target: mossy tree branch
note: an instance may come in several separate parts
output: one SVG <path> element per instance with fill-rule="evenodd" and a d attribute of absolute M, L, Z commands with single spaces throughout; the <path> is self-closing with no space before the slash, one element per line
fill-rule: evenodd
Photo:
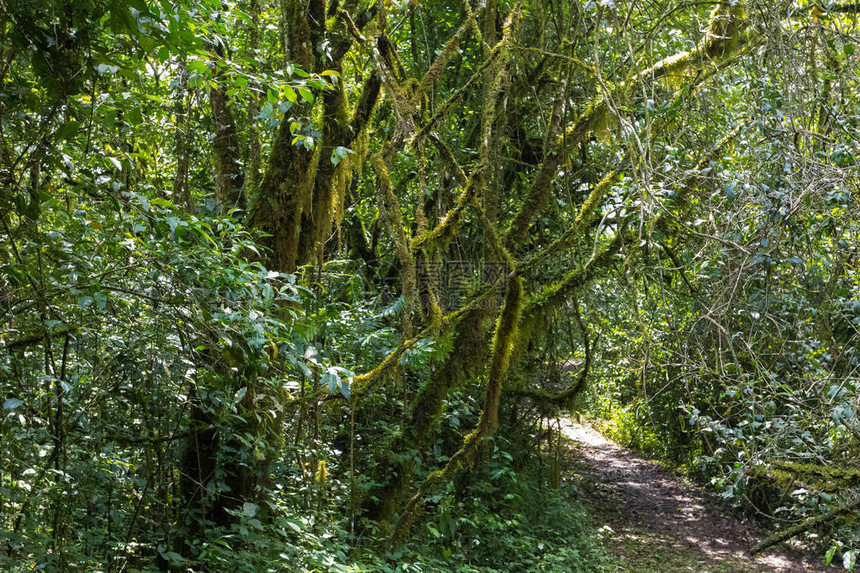
<path fill-rule="evenodd" d="M 522 205 L 513 220 L 505 236 L 505 246 L 509 249 L 523 240 L 531 223 L 548 201 L 551 195 L 559 164 L 564 152 L 564 148 L 558 138 L 561 127 L 564 104 L 567 94 L 567 82 L 562 80 L 554 105 L 547 133 L 544 149 L 542 165 L 533 179 Z"/>
<path fill-rule="evenodd" d="M 572 300 L 575 320 L 582 337 L 585 355 L 581 370 L 573 384 L 563 391 L 554 393 L 538 388 L 531 388 L 523 386 L 507 389 L 506 393 L 516 396 L 529 398 L 535 401 L 558 407 L 572 404 L 579 395 L 585 390 L 592 362 L 592 344 L 588 335 L 588 331 L 582 318 L 577 297 L 573 295 Z"/>
<path fill-rule="evenodd" d="M 399 201 L 393 190 L 387 166 L 381 156 L 377 155 L 372 161 L 377 176 L 379 209 L 394 241 L 398 258 L 401 264 L 403 283 L 403 295 L 405 302 L 401 327 L 404 338 L 409 339 L 412 335 L 412 319 L 411 314 L 414 307 L 417 284 L 417 277 L 414 259 L 410 250 L 408 237 L 404 228 Z"/>
<path fill-rule="evenodd" d="M 523 293 L 521 278 L 512 275 L 507 281 L 504 305 L 498 318 L 493 339 L 491 358 L 483 407 L 477 427 L 465 437 L 462 447 L 449 459 L 444 468 L 430 474 L 402 509 L 392 538 L 396 543 L 408 529 L 416 506 L 426 493 L 446 482 L 464 463 L 471 464 L 481 443 L 495 432 L 498 426 L 498 411 L 503 382 L 507 374 L 514 342 L 516 336 Z"/>
<path fill-rule="evenodd" d="M 703 72 L 720 69 L 721 65 L 730 60 L 739 52 L 755 42 L 759 38 L 748 29 L 749 21 L 742 6 L 732 6 L 719 4 L 711 13 L 707 30 L 701 41 L 694 49 L 676 54 L 663 59 L 619 84 L 610 90 L 610 98 L 618 102 L 627 101 L 631 93 L 645 83 L 669 76 L 674 76 L 672 82 L 681 83 L 683 77 L 693 82 Z M 609 110 L 606 99 L 600 94 L 594 98 L 576 120 L 569 125 L 561 135 L 569 146 L 574 146 L 590 133 L 607 125 Z"/>
<path fill-rule="evenodd" d="M 860 509 L 860 499 L 857 499 L 845 505 L 801 522 L 795 525 L 775 533 L 755 545 L 751 552 L 753 554 L 757 554 L 772 546 L 797 536 L 802 533 L 816 529 L 823 526 L 841 516 L 851 514 Z"/>
<path fill-rule="evenodd" d="M 477 13 L 470 10 L 467 13 L 466 18 L 454 34 L 445 44 L 418 84 L 412 96 L 412 106 L 419 107 L 423 99 L 430 90 L 435 86 L 442 76 L 451 57 L 459 50 L 460 46 L 467 36 L 470 30 L 474 28 L 477 14 L 480 13 L 480 8 Z"/>

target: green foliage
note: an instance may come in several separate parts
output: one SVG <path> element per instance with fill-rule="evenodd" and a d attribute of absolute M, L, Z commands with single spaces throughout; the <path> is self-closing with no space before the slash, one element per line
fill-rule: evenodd
<path fill-rule="evenodd" d="M 654 185 L 672 210 L 664 226 L 658 226 L 639 244 L 644 267 L 627 266 L 620 293 L 614 281 L 601 286 L 588 301 L 594 326 L 606 334 L 600 352 L 608 366 L 600 366 L 585 406 L 612 436 L 682 467 L 745 507 L 788 520 L 807 519 L 841 507 L 856 493 L 856 485 L 837 478 L 852 466 L 857 450 L 856 401 L 857 332 L 853 314 L 857 275 L 847 251 L 857 235 L 856 202 L 847 190 L 854 186 L 855 173 L 847 168 L 842 135 L 826 143 L 791 137 L 784 128 L 798 118 L 796 105 L 818 105 L 805 80 L 788 70 L 764 73 L 746 65 L 720 86 L 721 110 L 706 110 L 714 126 L 734 116 L 741 124 L 733 143 L 710 156 L 688 152 L 686 159 L 670 146 Z M 814 532 L 818 538 L 856 540 L 856 524 L 839 519 L 837 524 Z M 859 120 L 851 97 L 836 121 L 852 126 Z M 803 470 L 811 462 L 828 475 L 814 479 Z M 809 57 L 833 62 L 830 47 Z M 678 170 L 694 174 L 695 185 L 688 188 Z M 827 83 L 837 79 L 824 69 Z M 691 193 L 691 199 L 677 202 L 684 193 Z"/>
<path fill-rule="evenodd" d="M 3 413 L 3 439 L 18 446 L 4 453 L 4 526 L 12 564 L 29 555 L 43 555 L 34 564 L 68 568 L 97 567 L 124 559 L 128 548 L 153 553 L 172 536 L 169 516 L 183 515 L 171 492 L 158 483 L 160 473 L 178 471 L 182 437 L 188 433 L 188 408 L 195 395 L 214 427 L 225 431 L 246 424 L 243 402 L 252 378 L 262 381 L 253 399 L 267 402 L 271 412 L 283 408 L 282 377 L 288 369 L 272 362 L 272 347 L 289 354 L 301 337 L 287 321 L 295 313 L 283 304 L 301 303 L 302 293 L 287 277 L 244 261 L 239 255 L 253 246 L 247 234 L 231 220 L 205 220 L 175 212 L 166 200 L 151 202 L 129 193 L 118 211 L 113 203 L 94 204 L 68 213 L 60 202 L 46 201 L 43 228 L 33 234 L 13 234 L 16 254 L 9 277 L 22 277 L 8 286 L 5 310 L 15 314 L 4 330 L 3 393 L 8 396 Z M 232 454 L 246 460 L 262 455 L 274 444 L 250 437 Z M 72 521 L 46 539 L 42 525 L 67 514 Z M 61 538 L 64 549 L 47 550 Z M 271 421 L 258 415 L 257 425 Z"/>
<path fill-rule="evenodd" d="M 424 571 L 444 571 L 453 569 L 472 572 L 507 571 L 603 571 L 607 564 L 596 533 L 590 528 L 588 516 L 578 500 L 578 489 L 567 479 L 558 488 L 550 485 L 552 470 L 547 468 L 548 454 L 535 444 L 534 434 L 512 433 L 514 440 L 504 438 L 514 429 L 506 420 L 497 436 L 488 442 L 481 454 L 481 463 L 471 472 L 450 484 L 448 488 L 427 498 L 424 511 L 415 525 L 418 541 L 403 552 L 403 560 L 417 559 Z M 451 402 L 445 414 L 457 427 L 469 428 L 471 424 L 467 398 L 463 403 Z M 530 427 L 536 431 L 537 420 L 529 416 L 523 418 L 517 417 L 517 428 Z M 441 454 L 458 442 L 446 446 L 444 438 L 433 448 Z M 444 465 L 444 454 L 437 458 Z"/>
<path fill-rule="evenodd" d="M 751 1 L 727 6 L 592 2 L 264 2 L 260 0 L 117 1 L 0 1 L 0 516 L 0 568 L 57 571 L 271 571 L 598 570 L 604 565 L 575 492 L 542 470 L 540 424 L 564 403 L 578 405 L 616 439 L 674 463 L 736 500 L 791 521 L 823 515 L 856 496 L 858 359 L 857 166 L 860 114 L 857 97 L 856 20 L 845 5 L 775 7 Z M 842 515 L 817 532 L 848 569 L 860 538 L 856 523 Z M 451 478 L 421 502 L 427 476 Z M 519 312 L 501 313 L 505 296 L 516 299 Z M 403 545 L 388 544 L 395 522 Z"/>

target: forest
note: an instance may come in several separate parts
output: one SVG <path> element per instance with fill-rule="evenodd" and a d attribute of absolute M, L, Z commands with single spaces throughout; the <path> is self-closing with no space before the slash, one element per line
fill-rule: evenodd
<path fill-rule="evenodd" d="M 860 547 L 860 213 L 857 200 L 860 150 L 860 3 L 786 0 L 0 0 L 0 570 L 12 572 L 357 572 L 624 571 L 591 508 L 591 490 L 573 479 L 576 454 L 559 432 L 572 416 L 713 494 L 764 533 L 754 552 L 783 543 L 802 548 L 822 567 L 852 570 Z"/>

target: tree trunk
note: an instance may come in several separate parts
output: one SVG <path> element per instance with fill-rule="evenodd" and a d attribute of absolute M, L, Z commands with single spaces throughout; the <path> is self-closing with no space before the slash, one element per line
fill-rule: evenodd
<path fill-rule="evenodd" d="M 190 161 L 189 130 L 187 126 L 189 106 L 187 99 L 188 85 L 188 72 L 186 66 L 186 61 L 183 57 L 178 63 L 177 78 L 178 84 L 176 98 L 174 104 L 174 113 L 176 118 L 175 145 L 175 151 L 177 163 L 173 186 L 173 203 L 181 207 L 187 212 L 192 211 L 192 204 L 189 185 L 189 169 Z"/>
<path fill-rule="evenodd" d="M 213 142 L 213 147 L 215 174 L 215 189 L 216 201 L 220 209 L 225 212 L 235 208 L 244 209 L 245 204 L 244 191 L 244 176 L 240 159 L 238 138 L 233 113 L 228 105 L 226 76 L 219 65 L 221 60 L 225 57 L 225 48 L 221 43 L 213 46 L 213 52 L 216 57 L 215 62 L 214 83 L 210 92 L 210 99 L 215 135 Z"/>
<path fill-rule="evenodd" d="M 295 135 L 291 128 L 291 122 L 284 120 L 280 125 L 273 141 L 266 171 L 260 185 L 259 197 L 249 214 L 249 225 L 268 235 L 260 241 L 269 251 L 262 256 L 269 267 L 290 274 L 302 262 L 299 258 L 299 248 L 302 214 L 312 197 L 316 159 L 313 150 L 292 144 Z M 324 22 L 324 15 L 319 9 L 319 0 L 313 0 L 309 3 L 283 1 L 283 40 L 287 61 L 308 72 L 314 69 L 313 42 L 309 10 L 315 7 L 315 14 Z M 297 117 L 310 116 L 311 104 L 297 104 L 292 108 Z"/>

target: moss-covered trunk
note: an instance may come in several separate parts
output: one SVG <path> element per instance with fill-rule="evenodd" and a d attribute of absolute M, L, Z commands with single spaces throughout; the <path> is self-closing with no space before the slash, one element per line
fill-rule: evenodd
<path fill-rule="evenodd" d="M 392 450 L 399 452 L 415 451 L 422 452 L 426 449 L 434 428 L 438 423 L 444 403 L 451 391 L 476 375 L 486 360 L 490 350 L 486 322 L 491 315 L 489 307 L 471 309 L 456 326 L 454 336 L 454 349 L 445 361 L 433 373 L 420 389 L 409 405 L 403 432 L 393 445 Z M 380 478 L 390 480 L 369 493 L 365 506 L 365 513 L 377 522 L 387 523 L 391 521 L 395 513 L 403 504 L 413 479 L 417 464 L 413 457 L 386 460 L 379 474 Z"/>
<path fill-rule="evenodd" d="M 228 104 L 226 75 L 220 62 L 225 56 L 225 47 L 219 44 L 213 47 L 215 62 L 214 82 L 210 92 L 210 100 L 214 130 L 213 149 L 215 193 L 219 208 L 225 212 L 234 208 L 245 209 L 244 181 L 244 174 L 240 158 L 239 141 L 233 113 Z"/>
<path fill-rule="evenodd" d="M 293 272 L 299 262 L 299 245 L 303 212 L 308 205 L 312 195 L 316 158 L 313 150 L 303 145 L 293 145 L 293 139 L 298 133 L 294 133 L 290 122 L 282 120 L 275 135 L 264 176 L 260 184 L 259 195 L 249 214 L 249 225 L 267 235 L 261 242 L 269 251 L 263 255 L 268 266 L 283 272 Z M 314 71 L 314 63 L 311 9 L 320 18 L 325 19 L 319 2 L 314 0 L 309 3 L 301 2 L 283 2 L 283 28 L 284 46 L 288 61 L 307 71 Z M 306 103 L 293 106 L 297 116 L 310 116 L 311 106 Z"/>

